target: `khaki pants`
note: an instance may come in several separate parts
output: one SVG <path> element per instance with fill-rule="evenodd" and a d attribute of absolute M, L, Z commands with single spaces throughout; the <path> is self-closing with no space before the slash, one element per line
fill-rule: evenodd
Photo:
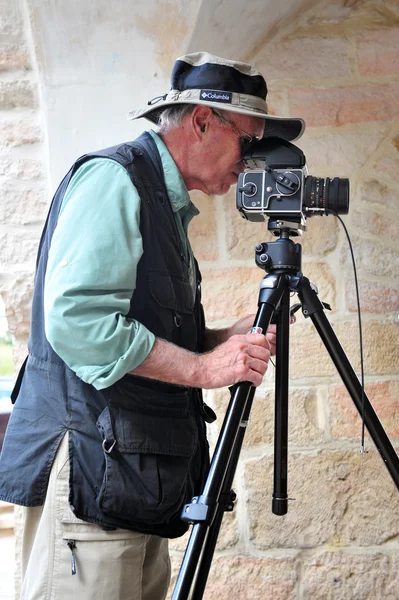
<path fill-rule="evenodd" d="M 105 531 L 99 527 L 76 518 L 68 505 L 69 481 L 68 438 L 66 434 L 59 448 L 51 471 L 45 504 L 40 507 L 26 508 L 22 544 L 22 568 L 23 574 L 21 600 L 161 600 L 165 598 L 170 580 L 170 564 L 167 540 L 126 530 Z M 73 558 L 77 573 L 72 574 Z"/>

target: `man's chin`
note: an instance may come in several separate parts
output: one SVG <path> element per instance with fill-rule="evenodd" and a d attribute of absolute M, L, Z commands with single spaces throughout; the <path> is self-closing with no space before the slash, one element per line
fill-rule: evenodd
<path fill-rule="evenodd" d="M 214 190 L 213 195 L 220 196 L 227 194 L 231 187 L 235 183 L 230 183 L 224 182 L 215 192 Z"/>

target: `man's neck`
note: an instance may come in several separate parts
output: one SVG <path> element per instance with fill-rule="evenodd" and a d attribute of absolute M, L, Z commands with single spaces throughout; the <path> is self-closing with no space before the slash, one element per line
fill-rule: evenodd
<path fill-rule="evenodd" d="M 165 133 L 158 134 L 166 146 L 181 174 L 188 191 L 195 189 L 202 189 L 201 183 L 194 174 L 198 171 L 198 165 L 196 168 L 195 153 L 196 148 L 195 144 L 191 143 L 184 129 L 184 125 Z"/>

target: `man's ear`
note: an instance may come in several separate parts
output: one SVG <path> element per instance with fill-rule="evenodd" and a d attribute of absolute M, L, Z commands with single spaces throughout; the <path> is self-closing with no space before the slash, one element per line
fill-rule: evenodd
<path fill-rule="evenodd" d="M 212 110 L 210 107 L 201 105 L 196 105 L 194 109 L 191 114 L 191 124 L 194 134 L 198 140 L 198 142 L 202 140 L 206 132 L 212 117 Z"/>

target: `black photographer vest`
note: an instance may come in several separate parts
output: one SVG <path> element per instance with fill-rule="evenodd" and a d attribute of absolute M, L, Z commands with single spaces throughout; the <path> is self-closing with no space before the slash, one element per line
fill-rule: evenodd
<path fill-rule="evenodd" d="M 76 517 L 109 528 L 121 528 L 168 537 L 179 537 L 188 528 L 180 518 L 181 507 L 200 491 L 209 465 L 204 418 L 206 414 L 200 390 L 167 384 L 148 379 L 126 375 L 114 385 L 100 391 L 80 380 L 52 349 L 45 336 L 43 294 L 48 254 L 63 198 L 71 177 L 83 163 L 93 158 L 103 157 L 115 160 L 126 169 L 141 198 L 140 225 L 144 253 L 138 264 L 136 286 L 127 317 L 138 320 L 157 336 L 193 352 L 201 352 L 203 347 L 204 323 L 200 295 L 200 274 L 195 261 L 197 283 L 195 298 L 189 280 L 188 267 L 164 182 L 160 157 L 155 142 L 147 132 L 135 141 L 84 156 L 77 160 L 60 185 L 53 199 L 42 235 L 37 259 L 31 333 L 28 344 L 29 355 L 19 375 L 13 397 L 16 401 L 10 420 L 0 458 L 0 499 L 25 506 L 43 505 L 50 471 L 56 451 L 65 433 L 69 430 L 70 478 L 70 506 Z"/>

